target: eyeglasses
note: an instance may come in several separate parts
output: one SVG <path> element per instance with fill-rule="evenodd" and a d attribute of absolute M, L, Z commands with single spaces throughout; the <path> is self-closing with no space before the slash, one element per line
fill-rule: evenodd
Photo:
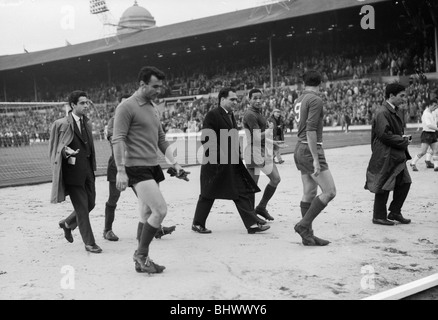
<path fill-rule="evenodd" d="M 235 98 L 231 98 L 228 100 L 233 101 L 237 101 L 239 99 Z"/>

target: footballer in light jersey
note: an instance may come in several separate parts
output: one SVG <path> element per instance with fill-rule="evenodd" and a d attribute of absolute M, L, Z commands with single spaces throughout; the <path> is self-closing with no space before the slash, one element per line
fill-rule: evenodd
<path fill-rule="evenodd" d="M 425 161 L 427 169 L 428 168 L 435 168 L 434 163 L 432 163 L 433 153 L 434 153 L 431 147 L 429 145 L 428 151 L 426 154 Z M 438 89 L 434 89 L 429 93 L 428 104 L 429 105 L 430 105 L 438 102 Z M 435 109 L 432 113 L 438 121 L 438 109 Z M 437 137 L 438 139 L 438 132 L 436 132 Z M 437 121 L 437 125 L 438 127 L 438 123 Z"/>
<path fill-rule="evenodd" d="M 312 223 L 319 214 L 336 195 L 336 189 L 334 181 L 326 161 L 322 144 L 323 140 L 323 102 L 319 94 L 319 87 L 322 81 L 321 75 L 318 71 L 310 70 L 303 75 L 304 81 L 305 89 L 295 102 L 296 119 L 298 123 L 298 141 L 295 149 L 294 158 L 297 168 L 301 173 L 303 188 L 303 195 L 300 206 L 303 219 L 295 225 L 294 230 L 301 236 L 303 245 L 308 246 L 325 246 L 331 242 L 319 238 L 314 235 L 312 227 Z M 322 189 L 322 193 L 317 196 L 318 186 Z"/>
<path fill-rule="evenodd" d="M 422 122 L 423 130 L 421 136 L 421 149 L 420 153 L 415 156 L 410 165 L 413 171 L 418 171 L 416 164 L 426 153 L 429 147 L 432 151 L 432 155 L 434 171 L 438 171 L 438 139 L 437 135 L 438 131 L 437 122 L 436 112 L 435 112 L 438 108 L 437 100 L 435 97 L 435 100 L 431 101 L 431 104 L 426 107 L 422 115 Z M 431 167 L 428 163 L 431 159 L 426 159 L 426 163 L 427 167 Z"/>

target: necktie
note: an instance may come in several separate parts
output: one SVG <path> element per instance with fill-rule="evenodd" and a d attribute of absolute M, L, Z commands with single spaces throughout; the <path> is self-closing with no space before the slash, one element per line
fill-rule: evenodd
<path fill-rule="evenodd" d="M 86 145 L 88 142 L 88 138 L 86 129 L 84 123 L 83 119 L 81 117 L 80 122 L 81 128 L 81 132 L 82 138 Z"/>
<path fill-rule="evenodd" d="M 229 111 L 228 116 L 233 127 L 234 124 L 233 123 L 232 117 L 232 113 L 230 112 Z"/>

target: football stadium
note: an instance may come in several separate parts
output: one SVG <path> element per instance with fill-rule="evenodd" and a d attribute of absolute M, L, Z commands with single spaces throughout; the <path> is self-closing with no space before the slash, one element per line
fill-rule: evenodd
<path fill-rule="evenodd" d="M 104 0 L 90 0 L 90 13 L 97 16 L 114 31 L 97 40 L 39 51 L 0 56 L 0 224 L 0 300 L 186 300 L 204 301 L 243 300 L 269 308 L 269 300 L 436 300 L 438 296 L 438 274 L 436 263 L 438 252 L 438 160 L 437 123 L 438 61 L 438 3 L 430 0 L 299 0 L 259 2 L 251 8 L 158 27 L 156 17 L 147 8 L 146 1 L 133 1 L 114 25 L 105 22 L 110 10 Z M 223 88 L 231 88 L 236 95 L 230 124 L 239 132 L 240 150 L 244 153 L 248 110 L 254 106 L 250 94 L 257 88 L 261 93 L 259 117 L 269 124 L 275 112 L 280 112 L 281 156 L 272 157 L 281 180 L 267 207 L 274 219 L 260 219 L 252 203 L 253 215 L 271 228 L 265 231 L 258 223 L 257 235 L 248 234 L 240 225 L 236 204 L 219 197 L 211 208 L 208 226 L 212 235 L 194 228 L 193 217 L 202 196 L 205 148 L 202 136 L 215 109 L 221 109 Z M 146 272 L 131 256 L 143 236 L 135 237 L 142 199 L 136 187 L 125 189 L 111 211 L 118 242 L 106 237 L 110 188 L 107 178 L 110 156 L 120 168 L 120 159 L 125 159 L 109 141 L 112 137 L 111 120 L 115 121 L 114 137 L 121 135 L 122 98 L 132 100 L 145 84 L 136 77 L 143 66 L 153 66 L 164 73 L 159 94 L 149 102 L 158 115 L 159 130 L 173 149 L 173 156 L 183 169 L 174 176 L 166 171 L 175 164 L 160 151 L 155 155 L 166 179 L 158 184 L 167 205 L 167 214 L 150 246 L 151 256 L 168 267 L 164 271 Z M 95 161 L 93 173 L 94 202 L 88 218 L 88 226 L 103 252 L 97 255 L 84 246 L 83 218 L 77 219 L 79 226 L 76 231 L 59 221 L 78 209 L 72 188 L 64 200 L 53 203 L 54 170 L 52 153 L 57 121 L 72 117 L 71 92 L 86 92 L 91 156 Z M 306 89 L 305 76 L 310 70 L 320 74 L 321 121 L 325 156 L 336 187 L 336 196 L 314 223 L 315 231 L 331 241 L 328 246 L 308 246 L 294 227 L 302 218 L 303 177 L 296 165 L 296 146 L 302 142 L 299 102 Z M 403 164 L 412 181 L 399 218 L 387 225 L 374 222 L 376 196 L 364 187 L 369 179 L 369 164 L 374 155 L 379 110 L 388 102 L 388 89 L 393 83 L 403 87 L 403 103 L 395 108 L 403 135 L 411 137 Z M 262 201 L 272 180 L 270 174 L 260 174 L 255 202 Z M 75 164 L 66 152 L 77 148 L 64 146 L 62 163 Z M 168 310 L 184 315 L 188 310 L 174 304 Z M 396 135 L 388 122 L 384 124 L 385 135 Z M 427 128 L 425 114 L 436 122 Z M 151 217 L 156 214 L 153 205 L 143 202 L 149 208 Z M 326 192 L 316 178 L 318 194 Z M 396 202 L 397 191 L 394 195 L 384 200 Z M 432 150 L 421 155 L 426 143 Z M 231 190 L 236 182 L 232 179 L 226 187 Z M 394 175 L 394 169 L 388 169 L 383 175 Z M 79 137 L 84 128 L 75 125 Z M 63 166 L 61 177 L 69 174 Z M 432 140 L 426 140 L 425 132 L 429 132 Z"/>

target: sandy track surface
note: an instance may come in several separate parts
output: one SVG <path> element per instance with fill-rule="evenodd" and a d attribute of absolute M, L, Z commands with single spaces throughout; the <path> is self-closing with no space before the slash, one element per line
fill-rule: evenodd
<path fill-rule="evenodd" d="M 114 231 L 121 239 L 114 244 L 103 239 L 104 209 L 109 189 L 104 176 L 96 179 L 97 196 L 96 207 L 91 214 L 91 223 L 98 243 L 104 251 L 100 256 L 85 252 L 78 230 L 74 232 L 75 241 L 72 245 L 66 242 L 57 223 L 71 211 L 71 202 L 55 205 L 49 203 L 50 184 L 0 189 L 0 299 L 165 299 L 174 300 L 236 299 L 267 300 L 312 299 L 360 299 L 430 275 L 437 272 L 438 245 L 438 208 L 437 197 L 438 173 L 426 169 L 423 160 L 419 166 L 420 172 L 412 173 L 413 184 L 404 208 L 404 215 L 414 221 L 410 225 L 380 226 L 371 224 L 373 195 L 364 189 L 365 170 L 370 156 L 369 145 L 326 150 L 326 155 L 337 186 L 337 196 L 314 223 L 315 234 L 331 241 L 329 247 L 304 247 L 292 227 L 300 220 L 301 179 L 290 154 L 283 157 L 287 161 L 279 167 L 282 180 L 268 208 L 275 219 L 267 233 L 248 235 L 232 201 L 216 201 L 206 226 L 214 231 L 209 235 L 195 234 L 190 228 L 199 192 L 199 167 L 191 167 L 190 183 L 167 176 L 161 187 L 168 204 L 168 213 L 164 225 L 177 225 L 174 233 L 152 243 L 150 257 L 167 268 L 163 274 L 150 276 L 135 273 L 131 256 L 136 248 L 135 236 L 137 225 L 136 199 L 131 189 L 122 194 L 116 214 Z M 259 184 L 262 190 L 267 183 L 267 177 L 261 176 Z M 415 146 L 411 148 L 412 155 L 420 149 Z"/>

